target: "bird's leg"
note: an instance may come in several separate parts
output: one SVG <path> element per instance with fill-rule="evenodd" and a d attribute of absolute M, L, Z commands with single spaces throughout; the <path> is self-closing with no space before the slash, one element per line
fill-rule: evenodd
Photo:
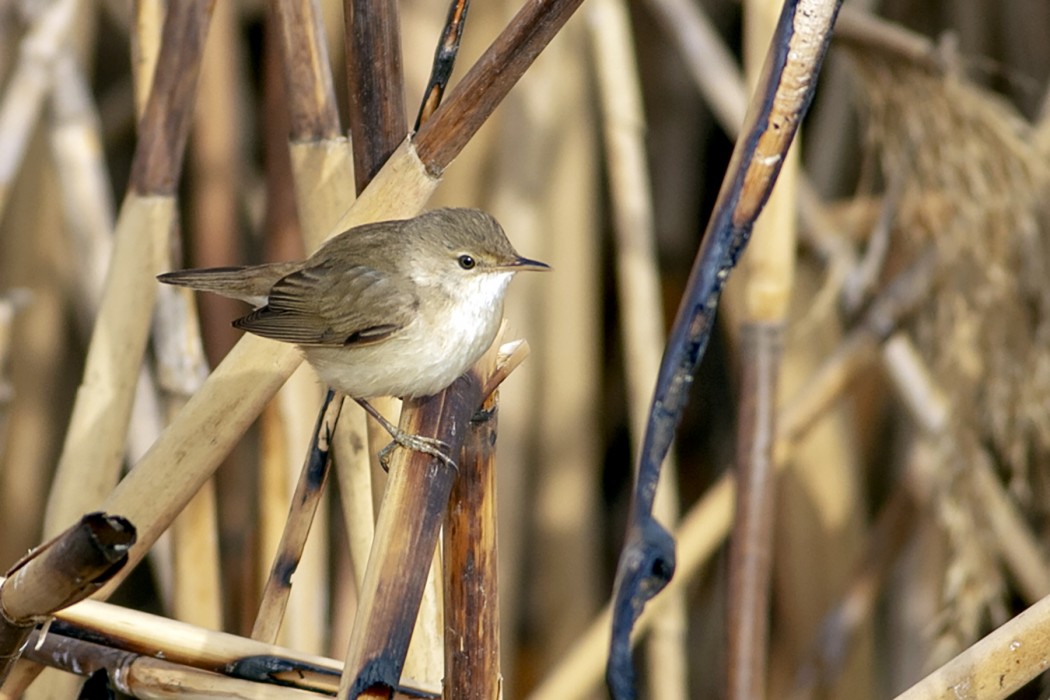
<path fill-rule="evenodd" d="M 449 456 L 450 446 L 438 439 L 407 433 L 394 425 L 388 420 L 366 400 L 354 398 L 356 402 L 384 428 L 393 437 L 393 442 L 384 447 L 379 453 L 380 462 L 385 471 L 389 471 L 389 456 L 395 445 L 436 457 L 450 467 L 458 471 L 458 467 L 453 459 Z"/>

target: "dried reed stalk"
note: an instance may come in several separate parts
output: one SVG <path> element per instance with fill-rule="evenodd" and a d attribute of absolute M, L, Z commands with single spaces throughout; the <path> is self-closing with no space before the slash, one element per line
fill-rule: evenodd
<path fill-rule="evenodd" d="M 235 635 L 209 630 L 155 615 L 95 601 L 87 600 L 57 612 L 49 631 L 71 637 L 91 639 L 110 648 L 141 654 L 150 654 L 178 664 L 259 681 L 276 680 L 290 686 L 323 691 L 331 695 L 336 692 L 341 666 L 337 661 L 295 650 L 266 644 Z"/>
<path fill-rule="evenodd" d="M 271 6 L 281 52 L 284 78 L 283 85 L 291 110 L 289 127 L 292 180 L 295 185 L 299 223 L 307 250 L 312 250 L 337 227 L 336 223 L 353 199 L 354 171 L 351 148 L 341 132 L 319 3 L 315 0 L 302 0 L 294 2 L 273 2 Z M 292 615 L 285 626 L 285 638 L 310 649 L 321 650 L 325 642 L 324 622 L 328 588 L 324 569 L 328 511 L 321 511 L 314 536 L 306 544 L 307 552 L 290 600 Z M 318 401 L 316 375 L 304 366 L 285 389 L 279 404 L 287 431 L 306 431 L 301 422 L 292 420 L 295 415 L 309 415 Z M 345 411 L 339 423 L 360 431 L 364 420 L 360 412 Z M 355 530 L 371 531 L 371 520 L 349 521 L 349 536 L 353 542 Z M 297 450 L 299 442 L 290 433 L 281 439 Z M 293 464 L 291 454 L 279 462 L 283 465 Z M 275 510 L 273 527 L 278 529 L 279 513 Z M 293 396 L 288 394 L 292 386 L 300 386 Z M 288 501 L 284 496 L 280 508 Z"/>
<path fill-rule="evenodd" d="M 979 641 L 897 697 L 897 700 L 930 700 L 937 698 L 948 700 L 963 697 L 979 700 L 995 700 L 1006 698 L 1046 670 L 1046 650 L 1050 644 L 1050 597 L 1044 598 Z"/>
<path fill-rule="evenodd" d="M 286 524 L 263 591 L 261 605 L 251 633 L 252 639 L 272 643 L 276 641 L 291 589 L 291 576 L 297 569 L 328 475 L 330 440 L 342 407 L 342 397 L 329 390 L 314 431 L 316 441 L 312 442 L 293 496 Z"/>
<path fill-rule="evenodd" d="M 634 454 L 638 456 L 648 410 L 649 397 L 658 372 L 662 348 L 664 311 L 660 294 L 660 279 L 657 265 L 653 207 L 645 143 L 645 118 L 631 27 L 626 4 L 617 0 L 592 0 L 588 8 L 589 27 L 602 110 L 604 138 L 615 224 L 617 287 L 624 347 L 624 370 L 628 391 L 629 421 Z M 646 641 L 649 690 L 653 696 L 670 700 L 689 697 L 688 668 L 685 649 L 687 612 L 685 596 L 680 591 L 664 604 Z M 675 528 L 679 517 L 677 463 L 671 455 L 659 484 L 654 513 L 667 528 Z"/>
<path fill-rule="evenodd" d="M 459 472 L 451 491 L 444 529 L 444 610 L 445 620 L 443 697 L 469 700 L 490 700 L 502 697 L 502 678 L 500 654 L 500 617 L 497 556 L 497 509 L 495 449 L 498 414 L 498 396 L 493 392 L 470 421 L 458 464 Z"/>
<path fill-rule="evenodd" d="M 68 637 L 52 632 L 42 636 L 38 634 L 29 654 L 36 660 L 43 661 L 68 672 L 83 675 L 93 675 L 101 672 L 114 690 L 138 698 L 215 697 L 255 699 L 302 698 L 327 698 L 329 694 L 288 687 L 270 680 L 256 682 L 234 678 L 222 674 L 105 646 L 92 642 Z"/>
<path fill-rule="evenodd" d="M 126 563 L 126 551 L 135 538 L 134 526 L 123 518 L 94 513 L 86 516 L 55 538 L 27 554 L 7 572 L 7 577 L 0 585 L 0 685 L 23 650 L 24 643 L 35 626 L 53 613 L 88 597 Z"/>

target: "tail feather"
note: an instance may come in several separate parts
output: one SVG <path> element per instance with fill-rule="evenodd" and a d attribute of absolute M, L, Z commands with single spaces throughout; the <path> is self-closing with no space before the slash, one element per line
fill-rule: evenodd
<path fill-rule="evenodd" d="M 275 283 L 298 268 L 299 263 L 290 262 L 241 267 L 225 267 L 174 271 L 162 274 L 157 277 L 160 282 L 213 293 L 247 302 L 256 306 L 265 304 L 267 296 Z"/>

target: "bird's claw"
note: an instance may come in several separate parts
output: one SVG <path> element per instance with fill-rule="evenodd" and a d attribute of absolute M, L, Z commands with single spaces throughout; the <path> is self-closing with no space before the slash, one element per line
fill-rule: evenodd
<path fill-rule="evenodd" d="M 458 466 L 449 455 L 451 448 L 448 444 L 438 439 L 415 435 L 398 430 L 392 434 L 393 441 L 380 450 L 378 457 L 384 471 L 389 472 L 390 455 L 396 447 L 400 447 L 429 455 L 441 460 L 447 466 L 458 471 Z"/>

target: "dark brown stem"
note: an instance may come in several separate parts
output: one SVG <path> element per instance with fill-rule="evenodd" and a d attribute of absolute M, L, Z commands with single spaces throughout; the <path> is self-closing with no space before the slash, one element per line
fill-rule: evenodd
<path fill-rule="evenodd" d="M 728 699 L 733 700 L 764 699 L 767 659 L 769 598 L 772 557 L 772 530 L 774 510 L 775 476 L 773 453 L 775 430 L 774 423 L 778 369 L 782 352 L 782 325 L 769 323 L 754 323 L 744 326 L 741 343 L 742 369 L 741 401 L 738 416 L 736 462 L 737 487 L 734 525 L 730 545 L 727 661 Z"/>
<path fill-rule="evenodd" d="M 139 128 L 140 139 L 135 151 L 129 185 L 130 190 L 141 195 L 174 195 L 183 163 L 185 148 L 193 115 L 193 107 L 204 43 L 215 0 L 187 0 L 171 4 L 164 23 L 162 41 L 151 91 Z"/>
<path fill-rule="evenodd" d="M 452 0 L 441 38 L 436 49 L 431 74 L 414 128 L 417 132 L 423 123 L 429 119 L 440 104 L 453 70 L 466 20 L 470 0 Z"/>
<path fill-rule="evenodd" d="M 273 25 L 279 35 L 282 52 L 287 102 L 291 118 L 291 138 L 293 142 L 312 141 L 334 138 L 340 136 L 340 127 L 327 48 L 324 37 L 319 0 L 274 0 L 271 5 L 274 19 Z"/>
<path fill-rule="evenodd" d="M 403 95 L 404 85 L 398 12 L 396 0 L 346 0 L 344 7 L 350 127 L 353 145 L 356 182 L 358 193 L 366 186 L 405 137 L 408 129 Z"/>
<path fill-rule="evenodd" d="M 397 686 L 432 559 L 457 470 L 438 459 L 424 453 L 409 452 L 404 460 L 395 455 L 375 532 L 375 540 L 360 594 L 358 613 L 354 621 L 339 698 L 357 698 L 370 691 L 384 697 Z M 400 428 L 409 434 L 435 437 L 448 445 L 450 454 L 458 454 L 471 417 L 481 401 L 481 379 L 472 371 L 459 379 L 448 389 L 435 396 L 406 401 Z"/>
<path fill-rule="evenodd" d="M 501 678 L 499 634 L 499 610 L 497 576 L 497 535 L 495 446 L 497 422 L 497 397 L 491 396 L 471 422 L 459 463 L 460 475 L 453 488 L 444 533 L 445 609 L 445 669 L 443 697 L 470 700 L 490 700 L 500 696 Z"/>
<path fill-rule="evenodd" d="M 429 121 L 422 124 L 415 140 L 418 155 L 431 173 L 439 174 L 451 163 L 549 42 L 579 6 L 583 0 L 528 0 L 495 41 L 451 92 Z"/>

